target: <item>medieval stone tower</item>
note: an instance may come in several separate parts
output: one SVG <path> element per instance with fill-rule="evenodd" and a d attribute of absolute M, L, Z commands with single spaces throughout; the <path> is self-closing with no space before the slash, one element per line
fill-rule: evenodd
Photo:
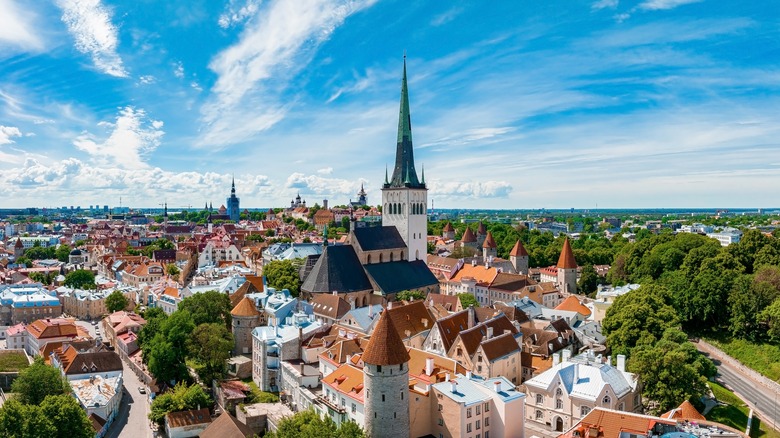
<path fill-rule="evenodd" d="M 528 275 L 529 267 L 529 255 L 527 251 L 520 240 L 518 240 L 510 252 L 510 261 L 513 266 L 516 273 L 524 275 Z"/>
<path fill-rule="evenodd" d="M 566 237 L 557 265 L 557 283 L 561 292 L 573 294 L 577 292 L 577 266 L 573 252 L 568 239 Z"/>
<path fill-rule="evenodd" d="M 483 257 L 486 263 L 490 257 L 497 258 L 497 246 L 495 241 L 490 231 L 488 231 L 485 239 L 482 246 L 483 250 Z"/>
<path fill-rule="evenodd" d="M 394 326 L 388 312 L 384 311 L 361 357 L 364 363 L 365 411 L 365 421 L 364 428 L 369 438 L 408 438 L 410 434 L 408 363 L 410 359 L 408 352 Z"/>
<path fill-rule="evenodd" d="M 382 190 L 382 226 L 395 226 L 408 247 L 408 260 L 425 260 L 427 251 L 427 190 L 423 169 L 421 181 L 417 175 L 414 162 L 406 68 L 406 62 L 404 57 L 404 62 L 398 131 L 396 155 L 392 178 L 388 180 L 387 172 Z"/>
<path fill-rule="evenodd" d="M 252 351 L 252 330 L 261 324 L 261 314 L 256 308 L 255 304 L 250 298 L 245 297 L 231 310 L 232 320 L 232 330 L 235 345 L 233 355 L 250 354 Z"/>

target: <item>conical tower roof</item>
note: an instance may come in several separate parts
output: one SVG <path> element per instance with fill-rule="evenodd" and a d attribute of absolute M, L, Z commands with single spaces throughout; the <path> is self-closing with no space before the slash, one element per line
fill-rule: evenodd
<path fill-rule="evenodd" d="M 372 365 L 398 365 L 410 361 L 410 356 L 397 331 L 393 323 L 388 311 L 384 311 L 381 316 L 364 350 L 362 357 L 363 362 Z"/>
<path fill-rule="evenodd" d="M 473 232 L 469 227 L 466 227 L 466 229 L 462 237 L 461 241 L 465 243 L 471 243 L 476 242 L 476 237 Z"/>
<path fill-rule="evenodd" d="M 17 238 L 17 240 L 14 246 L 16 248 L 23 248 L 23 244 L 20 238 Z"/>
<path fill-rule="evenodd" d="M 557 268 L 562 269 L 577 269 L 577 264 L 571 247 L 567 236 L 564 242 L 562 250 L 557 264 Z"/>
<path fill-rule="evenodd" d="M 453 232 L 455 231 L 453 227 L 450 222 L 447 222 L 443 228 L 443 231 L 446 232 Z"/>
<path fill-rule="evenodd" d="M 259 316 L 260 312 L 256 308 L 252 300 L 248 297 L 244 297 L 231 311 L 231 315 L 239 317 L 246 317 Z"/>
<path fill-rule="evenodd" d="M 510 252 L 509 256 L 520 257 L 525 257 L 529 256 L 528 252 L 527 251 L 520 240 L 518 240 Z"/>
<path fill-rule="evenodd" d="M 485 240 L 483 244 L 483 248 L 497 248 L 497 246 L 495 242 L 491 232 L 488 232 Z"/>
<path fill-rule="evenodd" d="M 487 234 L 487 230 L 486 227 L 483 222 L 480 221 L 479 224 L 477 231 L 478 236 L 479 235 L 483 235 Z"/>

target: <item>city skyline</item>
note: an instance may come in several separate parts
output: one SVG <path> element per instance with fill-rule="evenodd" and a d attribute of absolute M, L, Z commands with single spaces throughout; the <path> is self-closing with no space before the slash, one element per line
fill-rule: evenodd
<path fill-rule="evenodd" d="M 536 4 L 459 2 L 445 5 L 409 5 L 396 1 L 282 1 L 170 2 L 152 9 L 149 2 L 57 0 L 26 11 L 18 0 L 0 3 L 0 188 L 6 195 L 2 207 L 116 204 L 151 207 L 164 200 L 173 205 L 224 204 L 234 174 L 242 207 L 285 206 L 299 191 L 311 206 L 326 197 L 332 205 L 346 204 L 364 183 L 370 205 L 380 204 L 384 167 L 393 165 L 403 53 L 408 50 L 409 90 L 416 163 L 424 167 L 430 197 L 438 208 L 547 208 L 756 207 L 779 204 L 773 188 L 780 183 L 777 108 L 780 103 L 779 27 L 766 3 L 736 5 L 729 2 L 689 0 L 596 1 Z"/>

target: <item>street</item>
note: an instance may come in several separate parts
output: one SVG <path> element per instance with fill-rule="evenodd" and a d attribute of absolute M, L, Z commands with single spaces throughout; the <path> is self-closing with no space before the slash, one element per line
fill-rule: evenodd
<path fill-rule="evenodd" d="M 699 343 L 697 346 L 701 353 L 710 358 L 716 366 L 718 370 L 718 379 L 734 392 L 750 406 L 766 425 L 777 430 L 780 425 L 780 406 L 777 405 L 780 400 L 780 395 L 776 392 L 758 382 L 750 375 L 740 369 L 741 365 L 734 365 L 726 361 L 722 361 L 710 354 L 708 350 L 712 347 Z"/>
<path fill-rule="evenodd" d="M 110 427 L 108 433 L 104 436 L 107 438 L 133 438 L 152 437 L 152 433 L 149 427 L 149 421 L 147 416 L 149 406 L 146 400 L 147 394 L 143 394 L 139 393 L 138 388 L 142 385 L 133 371 L 123 363 L 124 369 L 123 373 L 124 385 L 126 391 L 123 397 L 118 415 Z"/>

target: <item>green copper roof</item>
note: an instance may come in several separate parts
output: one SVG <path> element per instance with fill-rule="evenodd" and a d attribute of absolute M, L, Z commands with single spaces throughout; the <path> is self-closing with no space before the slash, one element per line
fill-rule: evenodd
<path fill-rule="evenodd" d="M 402 85 L 399 118 L 397 142 L 396 159 L 392 178 L 389 183 L 388 187 L 401 187 L 424 188 L 424 184 L 421 184 L 417 176 L 414 165 L 413 149 L 407 81 L 406 64 L 406 59 L 404 58 Z"/>

